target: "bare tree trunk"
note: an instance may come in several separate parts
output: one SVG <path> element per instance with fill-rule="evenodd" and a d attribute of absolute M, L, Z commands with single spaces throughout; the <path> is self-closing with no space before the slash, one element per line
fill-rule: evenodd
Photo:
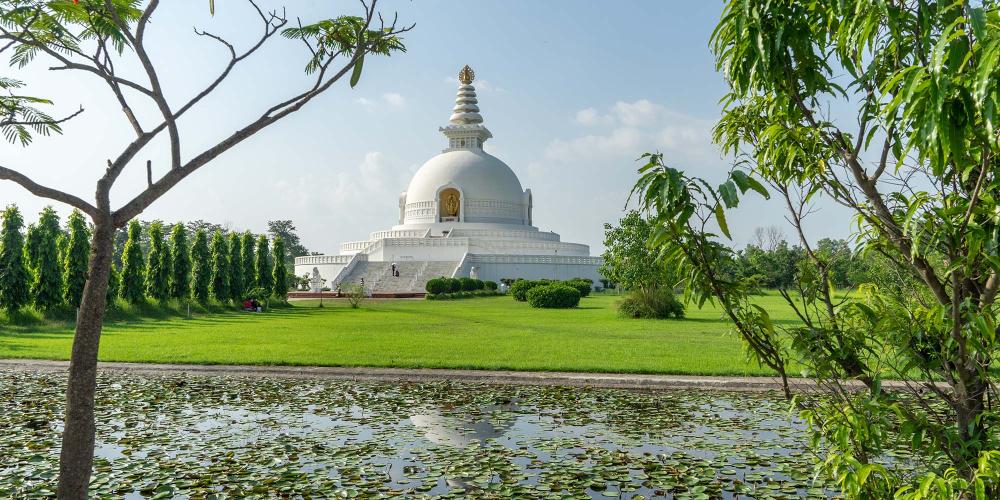
<path fill-rule="evenodd" d="M 106 306 L 106 296 L 110 271 L 112 263 L 114 227 L 109 214 L 95 221 L 88 273 L 78 317 L 72 350 L 67 387 L 65 423 L 62 440 L 58 489 L 58 499 L 86 499 L 91 475 L 95 442 L 95 420 L 94 415 L 97 363 L 100 337 Z"/>

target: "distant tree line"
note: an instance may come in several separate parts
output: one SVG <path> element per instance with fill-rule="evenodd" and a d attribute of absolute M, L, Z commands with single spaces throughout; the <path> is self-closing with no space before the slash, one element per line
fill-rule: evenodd
<path fill-rule="evenodd" d="M 167 226 L 161 221 L 133 221 L 117 231 L 113 265 L 108 292 L 109 303 L 119 299 L 131 304 L 147 301 L 161 302 L 173 299 L 191 299 L 203 304 L 214 301 L 221 303 L 239 302 L 247 298 L 266 298 L 287 299 L 287 290 L 294 285 L 294 274 L 288 271 L 296 256 L 309 253 L 301 244 L 291 220 L 269 221 L 267 235 L 237 232 L 221 225 L 200 220 Z M 43 209 L 35 223 L 26 225 L 24 217 L 14 204 L 3 211 L 0 223 L 0 309 L 13 313 L 30 306 L 43 313 L 59 307 L 78 308 L 83 293 L 90 255 L 91 228 L 78 210 L 71 212 L 64 227 L 56 211 L 50 207 Z"/>
<path fill-rule="evenodd" d="M 657 253 L 649 250 L 648 243 L 655 235 L 655 226 L 636 211 L 630 211 L 615 225 L 605 223 L 605 242 L 604 263 L 599 271 L 611 287 L 620 287 L 631 293 L 650 298 L 660 289 L 672 289 L 684 278 L 669 267 Z M 794 289 L 803 277 L 815 274 L 815 265 L 801 246 L 788 244 L 780 227 L 775 226 L 756 228 L 750 242 L 742 249 L 735 249 L 730 257 L 718 262 L 720 277 L 731 282 L 740 282 L 755 290 L 772 289 L 783 290 Z M 830 283 L 834 288 L 849 288 L 868 283 L 874 284 L 886 289 L 903 289 L 912 278 L 875 251 L 862 256 L 846 240 L 825 238 L 818 241 L 813 249 L 817 257 L 825 263 Z"/>
<path fill-rule="evenodd" d="M 735 251 L 732 258 L 721 264 L 722 275 L 730 280 L 743 282 L 752 288 L 785 290 L 796 287 L 802 276 L 815 273 L 815 264 L 808 256 L 805 249 L 798 245 L 790 245 L 778 227 L 772 226 L 755 230 L 753 239 L 745 248 Z M 824 262 L 830 283 L 834 288 L 849 288 L 868 283 L 884 286 L 901 285 L 907 278 L 877 254 L 870 252 L 863 256 L 853 248 L 847 240 L 826 238 L 816 242 L 813 248 L 817 258 Z"/>

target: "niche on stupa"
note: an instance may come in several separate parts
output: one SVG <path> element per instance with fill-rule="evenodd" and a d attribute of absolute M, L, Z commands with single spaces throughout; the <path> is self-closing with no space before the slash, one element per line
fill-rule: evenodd
<path fill-rule="evenodd" d="M 439 192 L 439 222 L 451 222 L 460 220 L 461 202 L 461 194 L 457 189 L 449 187 L 444 189 Z"/>

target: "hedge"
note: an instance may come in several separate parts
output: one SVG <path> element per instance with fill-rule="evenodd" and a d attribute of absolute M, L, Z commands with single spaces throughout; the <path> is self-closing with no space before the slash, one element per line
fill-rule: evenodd
<path fill-rule="evenodd" d="M 425 300 L 450 300 L 471 298 L 480 297 L 485 297 L 501 295 L 500 293 L 494 290 L 475 290 L 473 291 L 462 291 L 451 293 L 429 294 L 425 296 Z"/>
<path fill-rule="evenodd" d="M 575 307 L 579 304 L 581 297 L 581 293 L 575 288 L 558 282 L 534 287 L 527 291 L 527 301 L 531 307 L 540 308 L 570 308 Z"/>
<path fill-rule="evenodd" d="M 433 295 L 450 292 L 450 288 L 446 278 L 442 277 L 438 278 L 434 278 L 430 280 L 426 283 L 425 289 L 428 293 Z"/>
<path fill-rule="evenodd" d="M 530 289 L 550 283 L 549 281 L 543 280 L 529 280 L 519 279 L 510 285 L 510 293 L 515 300 L 523 302 L 527 300 L 527 293 Z"/>
<path fill-rule="evenodd" d="M 593 284 L 592 280 L 580 278 L 576 278 L 572 279 L 561 282 L 566 285 L 577 289 L 581 296 L 582 297 L 587 297 L 591 292 L 593 288 Z"/>
<path fill-rule="evenodd" d="M 476 290 L 476 286 L 475 281 L 471 278 L 467 277 L 459 278 L 460 286 L 461 291 L 472 291 Z"/>

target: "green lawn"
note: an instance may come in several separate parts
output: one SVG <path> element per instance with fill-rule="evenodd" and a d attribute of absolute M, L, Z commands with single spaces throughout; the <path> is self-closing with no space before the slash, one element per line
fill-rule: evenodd
<path fill-rule="evenodd" d="M 450 301 L 394 300 L 367 301 L 360 310 L 351 310 L 344 301 L 325 301 L 326 308 L 318 308 L 315 301 L 297 302 L 291 307 L 260 314 L 244 313 L 211 314 L 188 319 L 172 317 L 107 324 L 101 341 L 100 358 L 105 361 L 234 364 L 312 365 L 629 372 L 685 374 L 771 374 L 769 370 L 747 363 L 740 344 L 715 308 L 689 309 L 686 320 L 638 320 L 618 318 L 614 307 L 617 295 L 599 295 L 583 299 L 578 309 L 562 310 L 533 309 L 508 297 L 484 298 Z M 72 336 L 71 325 L 59 324 L 14 327 L 0 323 L 0 358 L 69 359 Z M 775 322 L 793 322 L 791 312 L 777 296 L 761 296 L 758 302 L 770 311 Z"/>

